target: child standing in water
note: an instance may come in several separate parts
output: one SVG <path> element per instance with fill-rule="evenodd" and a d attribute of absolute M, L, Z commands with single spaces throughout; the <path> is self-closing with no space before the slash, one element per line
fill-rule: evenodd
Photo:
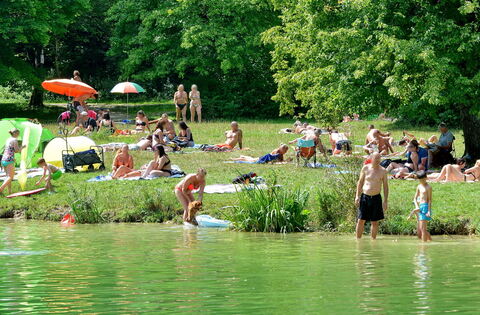
<path fill-rule="evenodd" d="M 53 187 L 51 183 L 51 180 L 57 180 L 61 177 L 62 173 L 56 166 L 46 163 L 45 159 L 41 158 L 37 161 L 37 165 L 42 168 L 43 168 L 44 172 L 43 175 L 36 184 L 36 185 L 40 185 L 40 184 L 45 178 L 45 184 L 46 182 L 45 188 L 49 190 L 49 191 L 53 191 Z"/>
<path fill-rule="evenodd" d="M 432 187 L 427 183 L 427 174 L 423 171 L 416 172 L 416 176 L 419 181 L 414 199 L 415 209 L 410 213 L 409 218 L 413 216 L 414 213 L 417 217 L 418 222 L 417 229 L 417 234 L 420 239 L 425 242 L 431 241 L 431 236 L 427 229 L 427 225 L 431 218 L 432 191 Z"/>

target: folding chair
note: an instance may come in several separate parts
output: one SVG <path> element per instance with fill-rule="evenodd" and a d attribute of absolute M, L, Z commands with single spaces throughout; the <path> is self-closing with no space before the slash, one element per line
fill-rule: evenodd
<path fill-rule="evenodd" d="M 316 145 L 314 141 L 315 140 L 308 140 L 298 139 L 295 151 L 296 149 L 297 166 L 299 166 L 300 161 L 300 157 L 304 162 L 304 167 L 308 166 L 309 161 L 313 156 L 313 165 L 315 168 L 316 160 Z"/>

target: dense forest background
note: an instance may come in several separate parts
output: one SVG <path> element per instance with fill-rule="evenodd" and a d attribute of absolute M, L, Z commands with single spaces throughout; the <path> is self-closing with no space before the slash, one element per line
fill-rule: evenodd
<path fill-rule="evenodd" d="M 45 79 L 61 77 L 71 78 L 74 68 L 81 72 L 83 80 L 101 92 L 102 99 L 114 98 L 108 91 L 119 81 L 130 80 L 141 84 L 148 91 L 142 98 L 153 101 L 170 98 L 179 82 L 188 88 L 194 83 L 200 87 L 208 117 L 276 117 L 281 115 L 311 118 L 329 124 L 337 124 L 342 116 L 356 112 L 363 116 L 383 113 L 409 122 L 433 125 L 441 121 L 462 127 L 468 140 L 467 149 L 480 157 L 478 114 L 479 110 L 480 64 L 479 0 L 334 0 L 31 0 L 27 1 L 1 1 L 0 6 L 0 84 L 4 93 L 10 92 L 29 96 L 31 106 L 41 106 L 44 96 L 39 84 Z"/>

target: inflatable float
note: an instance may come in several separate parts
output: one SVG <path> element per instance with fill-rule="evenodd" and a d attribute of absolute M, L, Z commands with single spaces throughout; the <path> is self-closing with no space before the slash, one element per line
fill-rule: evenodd
<path fill-rule="evenodd" d="M 196 219 L 198 223 L 198 227 L 209 228 L 228 228 L 232 226 L 231 222 L 227 220 L 222 220 L 214 218 L 208 215 L 197 215 Z M 191 228 L 196 226 L 190 223 L 186 222 L 184 222 L 184 226 Z"/>

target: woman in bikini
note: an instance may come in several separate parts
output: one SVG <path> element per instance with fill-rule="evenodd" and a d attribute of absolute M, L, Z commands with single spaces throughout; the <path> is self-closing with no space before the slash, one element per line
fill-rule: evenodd
<path fill-rule="evenodd" d="M 11 194 L 11 183 L 13 180 L 15 173 L 15 153 L 19 153 L 25 146 L 19 147 L 17 138 L 18 138 L 21 132 L 17 129 L 13 129 L 9 131 L 11 136 L 6 142 L 4 152 L 1 161 L 1 165 L 5 170 L 8 177 L 7 178 L 0 187 L 0 194 L 4 191 L 5 188 L 9 188 L 8 189 L 9 194 Z"/>
<path fill-rule="evenodd" d="M 232 160 L 237 161 L 242 161 L 263 164 L 271 162 L 283 162 L 284 160 L 284 156 L 287 152 L 288 150 L 288 146 L 284 144 L 281 144 L 278 148 L 274 150 L 270 153 L 263 156 L 259 158 L 256 158 L 248 156 L 243 156 L 243 155 L 238 158 L 232 158 Z"/>
<path fill-rule="evenodd" d="M 99 127 L 99 131 L 103 129 L 101 128 L 105 128 L 108 130 L 113 134 L 115 133 L 115 129 L 113 121 L 110 117 L 110 115 L 107 111 L 107 113 L 104 113 L 102 119 L 100 120 Z"/>
<path fill-rule="evenodd" d="M 480 177 L 480 160 L 477 160 L 473 168 L 465 169 L 466 161 L 463 159 L 458 159 L 456 164 L 451 164 L 445 165 L 440 173 L 435 174 L 431 174 L 427 177 L 433 182 L 466 182 L 477 181 Z"/>
<path fill-rule="evenodd" d="M 146 132 L 147 129 L 149 133 L 150 131 L 149 122 L 147 117 L 143 111 L 141 110 L 137 112 L 137 115 L 135 121 L 135 130 L 134 130 L 130 133 L 135 134 Z"/>
<path fill-rule="evenodd" d="M 174 142 L 175 142 L 181 147 L 193 147 L 194 145 L 194 141 L 193 136 L 191 130 L 185 122 L 181 121 L 179 124 L 179 133 L 178 137 L 175 138 Z"/>
<path fill-rule="evenodd" d="M 201 114 L 202 107 L 200 95 L 197 85 L 195 85 L 195 84 L 191 86 L 191 90 L 189 94 L 190 102 L 191 122 L 195 122 L 195 113 L 197 113 L 198 118 L 198 122 L 201 123 L 202 119 L 202 112 Z"/>
<path fill-rule="evenodd" d="M 152 146 L 154 147 L 158 145 L 166 145 L 164 132 L 164 128 L 165 122 L 163 121 L 159 121 L 156 126 L 155 129 L 155 130 L 152 135 L 153 137 L 153 144 Z"/>
<path fill-rule="evenodd" d="M 171 162 L 168 156 L 165 152 L 164 147 L 159 145 L 154 148 L 156 154 L 156 158 L 149 163 L 145 171 L 140 175 L 143 177 L 151 176 L 154 177 L 168 177 L 172 175 Z"/>
<path fill-rule="evenodd" d="M 196 174 L 189 174 L 181 181 L 176 185 L 175 190 L 175 194 L 182 206 L 184 211 L 183 216 L 183 220 L 186 221 L 188 214 L 188 207 L 191 202 L 195 201 L 195 199 L 192 192 L 195 190 L 198 190 L 198 201 L 201 202 L 203 201 L 203 195 L 206 184 L 206 180 L 205 178 L 207 174 L 206 170 L 202 168 L 199 168 Z"/>
<path fill-rule="evenodd" d="M 118 152 L 115 157 L 113 161 L 112 168 L 112 178 L 115 179 L 119 178 L 128 173 L 133 171 L 134 169 L 134 165 L 133 158 L 129 153 L 129 147 L 128 145 L 124 145 Z"/>

